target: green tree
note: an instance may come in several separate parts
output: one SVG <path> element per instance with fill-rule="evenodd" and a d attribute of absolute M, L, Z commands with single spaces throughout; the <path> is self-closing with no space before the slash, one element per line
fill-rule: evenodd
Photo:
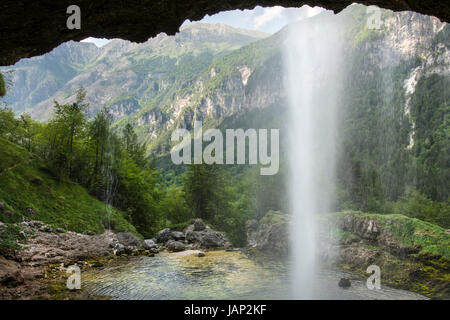
<path fill-rule="evenodd" d="M 146 148 L 147 148 L 145 143 L 138 143 L 138 137 L 130 123 L 128 123 L 125 127 L 122 132 L 125 149 L 133 160 L 134 160 L 137 165 L 144 167 L 146 162 L 145 157 Z"/>
<path fill-rule="evenodd" d="M 0 107 L 0 136 L 13 142 L 17 142 L 17 131 L 19 124 L 11 108 L 6 107 L 2 107 L 1 109 Z"/>
<path fill-rule="evenodd" d="M 110 128 L 112 120 L 111 116 L 106 109 L 102 109 L 95 117 L 91 123 L 89 127 L 89 136 L 94 146 L 95 152 L 95 158 L 94 175 L 97 175 L 100 171 L 101 167 L 103 166 L 104 154 L 106 150 L 110 134 Z"/>
<path fill-rule="evenodd" d="M 50 138 L 50 157 L 54 164 L 58 169 L 61 175 L 66 175 L 72 178 L 77 178 L 73 171 L 76 156 L 81 159 L 82 148 L 78 149 L 79 154 L 74 153 L 77 148 L 76 144 L 81 141 L 85 134 L 86 120 L 88 108 L 88 104 L 84 103 L 86 95 L 84 88 L 80 87 L 76 93 L 76 100 L 73 104 L 61 105 L 55 100 L 54 113 L 54 117 L 50 123 L 49 128 L 51 129 Z"/>
<path fill-rule="evenodd" d="M 125 151 L 122 156 L 116 160 L 115 170 L 118 178 L 117 193 L 114 198 L 114 205 L 118 208 L 128 213 L 130 219 L 133 224 L 141 234 L 147 237 L 153 236 L 159 229 L 162 225 L 162 218 L 158 204 L 160 200 L 160 193 L 156 187 L 157 177 L 157 172 L 151 169 L 143 168 L 139 167 L 128 155 Z"/>
<path fill-rule="evenodd" d="M 193 218 L 192 213 L 188 206 L 186 202 L 186 196 L 182 187 L 183 186 L 170 186 L 166 191 L 160 203 L 160 207 L 166 214 L 166 218 L 169 220 L 170 224 L 177 224 L 185 222 Z"/>
<path fill-rule="evenodd" d="M 37 136 L 41 131 L 41 124 L 33 120 L 29 114 L 25 113 L 20 116 L 21 138 L 21 143 L 29 152 L 33 152 L 35 149 L 35 145 Z"/>
<path fill-rule="evenodd" d="M 225 197 L 225 172 L 217 165 L 210 165 L 202 163 L 204 164 L 194 164 L 189 166 L 186 173 L 184 184 L 187 202 L 192 211 L 192 215 L 210 222 L 213 222 L 215 215 L 221 211 L 226 210 L 227 203 Z"/>
<path fill-rule="evenodd" d="M 4 79 L 2 74 L 0 72 L 0 96 L 2 96 L 6 95 L 6 87 Z"/>

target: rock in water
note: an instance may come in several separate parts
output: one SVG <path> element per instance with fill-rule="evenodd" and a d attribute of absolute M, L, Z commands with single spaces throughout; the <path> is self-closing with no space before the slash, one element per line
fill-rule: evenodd
<path fill-rule="evenodd" d="M 253 249 L 269 252 L 274 255 L 280 256 L 284 256 L 288 254 L 289 244 L 289 216 L 279 211 L 274 211 L 270 210 L 260 221 L 253 220 L 249 220 L 246 225 L 247 239 L 247 247 Z"/>
<path fill-rule="evenodd" d="M 341 278 L 338 284 L 340 287 L 347 288 L 351 286 L 351 283 L 349 279 L 345 278 Z"/>
<path fill-rule="evenodd" d="M 195 223 L 187 227 L 186 234 L 186 240 L 193 244 L 196 248 L 227 248 L 231 247 L 231 245 L 227 238 L 223 233 L 213 230 L 209 227 L 204 227 L 206 228 L 200 231 L 195 231 Z"/>
<path fill-rule="evenodd" d="M 146 239 L 148 240 L 144 240 L 144 248 L 149 250 L 153 248 L 156 248 L 157 246 L 157 244 L 151 239 Z"/>
<path fill-rule="evenodd" d="M 169 227 L 158 232 L 156 236 L 156 239 L 158 243 L 165 243 L 169 240 L 171 239 L 171 231 Z"/>
<path fill-rule="evenodd" d="M 206 233 L 205 233 L 200 242 L 201 247 L 209 248 L 214 247 L 226 247 L 228 242 L 224 235 L 222 233 L 215 231 L 211 230 L 210 232 Z"/>
<path fill-rule="evenodd" d="M 137 247 L 141 247 L 144 245 L 143 241 L 133 234 L 129 232 L 119 232 L 121 233 L 117 233 L 117 238 L 119 242 L 125 246 Z"/>
<path fill-rule="evenodd" d="M 170 251 L 177 252 L 186 250 L 185 249 L 185 245 L 181 242 L 173 240 L 169 240 L 166 244 L 167 249 Z"/>

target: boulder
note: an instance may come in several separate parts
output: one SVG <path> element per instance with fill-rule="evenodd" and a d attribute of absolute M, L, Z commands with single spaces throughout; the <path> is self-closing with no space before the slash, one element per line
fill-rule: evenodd
<path fill-rule="evenodd" d="M 174 240 L 168 240 L 166 244 L 167 249 L 170 251 L 176 252 L 183 251 L 185 250 L 185 246 L 182 242 Z"/>
<path fill-rule="evenodd" d="M 230 246 L 224 234 L 216 231 L 210 230 L 204 234 L 200 241 L 200 246 L 205 248 L 224 247 L 228 247 Z"/>
<path fill-rule="evenodd" d="M 116 256 L 118 256 L 124 253 L 125 251 L 125 246 L 119 243 L 116 243 L 114 247 L 114 251 L 113 251 Z"/>
<path fill-rule="evenodd" d="M 129 232 L 121 232 L 116 234 L 118 241 L 125 246 L 134 247 L 142 247 L 144 244 L 144 242 L 139 238 L 133 234 Z"/>
<path fill-rule="evenodd" d="M 186 240 L 191 243 L 196 247 L 205 248 L 226 248 L 231 247 L 231 245 L 224 233 L 213 230 L 209 227 L 205 225 L 205 228 L 200 231 L 196 230 L 195 222 L 189 226 L 186 230 Z M 200 219 L 195 221 L 201 221 Z"/>
<path fill-rule="evenodd" d="M 194 228 L 193 231 L 201 231 L 205 229 L 206 227 L 206 226 L 202 220 L 200 219 L 195 219 L 193 223 Z"/>
<path fill-rule="evenodd" d="M 148 250 L 153 249 L 151 248 L 156 248 L 157 246 L 157 244 L 151 239 L 146 239 L 148 240 L 144 240 L 144 248 Z"/>
<path fill-rule="evenodd" d="M 44 225 L 40 227 L 39 230 L 39 231 L 49 233 L 53 232 L 53 230 L 50 226 L 46 225 Z"/>
<path fill-rule="evenodd" d="M 150 251 L 149 249 L 150 253 L 155 254 L 160 252 L 160 249 L 156 247 L 153 247 L 155 248 L 151 248 Z"/>
<path fill-rule="evenodd" d="M 177 231 L 172 231 L 171 233 L 171 237 L 175 240 L 179 241 L 180 240 L 185 240 L 185 236 L 184 233 Z"/>
<path fill-rule="evenodd" d="M 247 239 L 247 248 L 257 249 L 263 251 L 267 251 L 276 256 L 283 256 L 288 253 L 289 243 L 289 216 L 279 211 L 274 211 L 270 210 L 260 221 L 253 220 L 249 220 L 246 225 Z"/>
<path fill-rule="evenodd" d="M 188 242 L 193 243 L 198 243 L 201 241 L 203 234 L 202 232 L 194 231 L 193 229 L 193 225 L 190 225 L 187 229 L 186 233 L 185 234 L 185 238 Z"/>
<path fill-rule="evenodd" d="M 349 279 L 345 278 L 341 278 L 338 284 L 339 286 L 340 287 L 347 288 L 351 286 L 351 283 Z"/>
<path fill-rule="evenodd" d="M 203 252 L 199 252 L 197 256 L 200 257 L 205 257 L 205 253 Z"/>
<path fill-rule="evenodd" d="M 0 257 L 0 285 L 5 286 L 16 286 L 24 282 L 24 278 L 21 272 L 21 267 L 17 262 L 5 259 L 2 257 Z"/>
<path fill-rule="evenodd" d="M 28 222 L 23 222 L 24 226 L 28 226 L 32 228 L 39 228 L 45 225 L 44 224 L 42 221 L 37 220 L 33 220 Z"/>
<path fill-rule="evenodd" d="M 156 236 L 157 243 L 165 243 L 169 240 L 171 239 L 171 231 L 169 227 L 158 232 Z"/>

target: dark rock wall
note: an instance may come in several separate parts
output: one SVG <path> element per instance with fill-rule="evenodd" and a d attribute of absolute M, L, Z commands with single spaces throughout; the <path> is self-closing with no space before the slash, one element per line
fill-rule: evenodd
<path fill-rule="evenodd" d="M 2 0 L 0 6 L 0 35 L 1 39 L 0 54 L 0 65 L 9 65 L 13 64 L 22 58 L 44 54 L 60 44 L 69 40 L 81 40 L 89 36 L 101 38 L 120 38 L 137 42 L 142 42 L 159 33 L 164 32 L 171 35 L 177 32 L 179 27 L 186 19 L 199 20 L 206 14 L 214 14 L 224 10 L 243 9 L 253 9 L 256 5 L 265 6 L 272 6 L 279 5 L 287 7 L 299 7 L 305 4 L 312 6 L 319 6 L 339 12 L 353 2 L 337 0 L 324 1 L 268 0 L 224 0 L 220 1 L 202 0 L 102 0 L 93 1 L 89 0 L 80 0 L 75 3 L 81 8 L 81 30 L 69 30 L 66 26 L 66 21 L 69 16 L 66 12 L 68 6 L 74 4 L 72 0 L 48 0 L 32 1 Z M 375 5 L 396 11 L 409 10 L 429 15 L 433 15 L 446 22 L 450 21 L 450 8 L 444 1 L 432 0 L 389 1 L 385 0 L 357 1 L 366 5 Z"/>

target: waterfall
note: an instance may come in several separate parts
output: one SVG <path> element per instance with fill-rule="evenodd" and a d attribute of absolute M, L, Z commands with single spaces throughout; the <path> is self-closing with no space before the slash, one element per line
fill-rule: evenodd
<path fill-rule="evenodd" d="M 292 219 L 290 234 L 292 262 L 292 293 L 294 299 L 311 299 L 317 297 L 314 293 L 315 283 L 315 272 L 319 266 L 317 261 L 318 247 L 318 225 L 316 217 L 318 214 L 330 212 L 334 201 L 334 182 L 335 160 L 337 153 L 337 108 L 339 100 L 340 86 L 342 82 L 340 69 L 342 53 L 339 28 L 334 15 L 329 12 L 324 12 L 316 17 L 298 22 L 288 29 L 284 49 L 284 63 L 290 115 L 289 132 L 289 159 L 290 169 L 289 194 Z"/>
<path fill-rule="evenodd" d="M 111 131 L 110 126 L 111 121 L 111 116 L 107 115 L 106 137 L 106 141 L 104 158 L 104 162 L 102 168 L 101 167 L 103 177 L 105 177 L 104 201 L 106 210 L 106 222 L 105 226 L 110 232 L 112 228 L 111 224 L 111 220 L 113 213 L 114 209 L 113 204 L 114 198 L 116 194 L 118 185 L 117 174 L 114 169 L 116 159 L 119 155 L 117 154 L 116 143 L 114 135 Z"/>

